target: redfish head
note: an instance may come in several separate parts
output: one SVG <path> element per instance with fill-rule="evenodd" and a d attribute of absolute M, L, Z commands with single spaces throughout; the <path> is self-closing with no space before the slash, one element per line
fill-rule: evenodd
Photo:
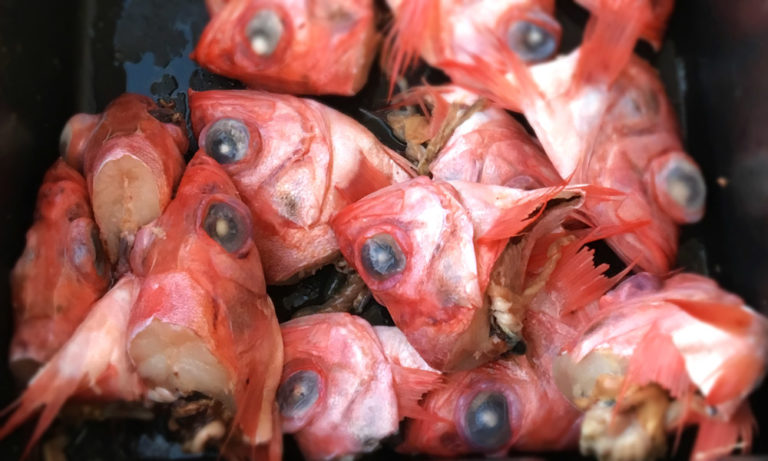
<path fill-rule="evenodd" d="M 241 201 L 230 179 L 214 160 L 199 154 L 190 162 L 174 199 L 160 217 L 139 232 L 131 257 L 133 271 L 145 279 L 130 320 L 128 351 L 140 375 L 153 389 L 153 399 L 162 400 L 195 391 L 206 393 L 237 409 L 236 421 L 249 441 L 257 445 L 268 441 L 272 434 L 272 405 L 282 362 L 282 345 L 272 304 L 268 298 L 258 253 L 253 240 L 253 227 L 250 212 Z"/>
<path fill-rule="evenodd" d="M 372 0 L 307 2 L 300 3 L 283 0 L 232 0 L 227 2 L 209 1 L 208 6 L 212 16 L 191 56 L 204 67 L 217 73 L 243 81 L 249 86 L 284 93 L 353 95 L 364 85 L 373 58 L 378 37 L 374 25 L 374 6 Z"/>
<path fill-rule="evenodd" d="M 522 359 L 514 361 L 500 361 L 472 370 L 448 375 L 445 386 L 428 394 L 422 405 L 429 417 L 413 420 L 406 426 L 404 442 L 397 451 L 426 453 L 438 456 L 456 456 L 461 454 L 480 453 L 487 455 L 503 455 L 513 446 L 522 450 L 546 450 L 571 446 L 574 442 L 574 426 L 578 415 L 566 401 L 550 389 L 551 385 L 542 382 L 528 362 Z"/>
<path fill-rule="evenodd" d="M 406 427 L 405 442 L 397 449 L 404 452 L 420 452 L 441 456 L 455 456 L 459 454 L 480 453 L 491 455 L 505 454 L 517 438 L 521 420 L 520 401 L 514 387 L 488 372 L 487 366 L 468 372 L 460 372 L 449 377 L 444 389 L 434 391 L 427 396 L 423 406 L 435 417 L 431 419 L 414 420 Z"/>
<path fill-rule="evenodd" d="M 90 208 L 84 178 L 62 160 L 58 160 L 47 172 L 39 192 L 33 225 L 28 232 L 26 246 L 11 275 L 16 331 L 10 353 L 11 366 L 21 379 L 30 377 L 23 369 L 32 369 L 47 361 L 70 336 L 89 311 L 91 306 L 106 290 L 111 278 L 109 267 Z"/>
<path fill-rule="evenodd" d="M 432 367 L 443 370 L 471 362 L 471 358 L 489 337 L 488 314 L 482 312 L 483 297 L 478 280 L 478 266 L 473 237 L 473 225 L 469 215 L 460 203 L 449 185 L 420 178 L 415 180 L 383 189 L 347 207 L 338 214 L 331 223 L 343 254 L 359 273 L 378 301 L 387 307 L 396 324 L 407 336 L 408 340 Z"/>
<path fill-rule="evenodd" d="M 625 192 L 626 199 L 602 203 L 592 209 L 599 215 L 596 219 L 599 223 L 618 224 L 634 221 L 648 221 L 647 225 L 634 232 L 609 238 L 608 242 L 626 262 L 636 261 L 641 269 L 662 275 L 671 268 L 677 253 L 677 225 L 696 222 L 703 216 L 706 199 L 706 186 L 701 171 L 694 161 L 683 151 L 673 110 L 653 69 L 635 58 L 613 85 L 610 92 L 610 99 L 589 165 L 587 181 Z"/>
<path fill-rule="evenodd" d="M 62 132 L 60 141 L 63 158 L 72 166 L 81 170 L 86 178 L 95 220 L 99 227 L 110 261 L 116 263 L 126 256 L 138 228 L 159 216 L 170 200 L 184 168 L 182 153 L 187 150 L 188 144 L 185 127 L 173 110 L 160 107 L 146 96 L 135 94 L 124 94 L 111 102 L 101 115 L 77 114 L 70 119 Z"/>
<path fill-rule="evenodd" d="M 398 431 L 398 408 L 390 365 L 371 326 L 361 318 L 343 313 L 309 315 L 289 321 L 281 326 L 285 351 L 285 363 L 281 382 L 277 395 L 285 432 L 294 434 L 306 459 L 332 459 L 373 451 L 381 439 Z"/>
<path fill-rule="evenodd" d="M 472 62 L 471 54 L 481 55 L 489 49 L 503 43 L 525 63 L 541 62 L 553 56 L 559 47 L 561 27 L 554 17 L 554 2 L 550 0 L 483 0 L 472 2 L 436 2 L 428 0 L 387 0 L 388 5 L 395 13 L 397 34 L 395 47 L 406 50 L 419 49 L 427 62 L 438 67 L 447 61 Z M 422 43 L 413 43 L 415 39 Z"/>

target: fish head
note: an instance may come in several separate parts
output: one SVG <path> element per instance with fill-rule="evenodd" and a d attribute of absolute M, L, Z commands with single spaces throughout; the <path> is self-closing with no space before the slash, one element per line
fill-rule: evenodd
<path fill-rule="evenodd" d="M 467 52 L 473 52 L 482 56 L 483 51 L 502 42 L 525 63 L 532 64 L 547 60 L 555 55 L 559 47 L 561 27 L 554 17 L 554 2 L 547 0 L 506 0 L 502 1 L 485 0 L 478 2 L 455 2 L 443 8 L 444 21 L 455 26 L 444 32 L 449 38 L 449 47 L 457 57 L 465 58 Z"/>
<path fill-rule="evenodd" d="M 397 16 L 398 35 L 397 40 L 404 43 L 397 45 L 406 48 L 412 48 L 416 45 L 408 42 L 417 38 L 422 41 L 418 46 L 425 60 L 431 64 L 439 66 L 447 61 L 471 63 L 473 54 L 482 56 L 485 51 L 501 42 L 528 64 L 546 60 L 555 54 L 559 46 L 561 27 L 554 17 L 554 2 L 550 0 L 483 0 L 471 2 L 436 2 L 432 0 L 405 1 L 401 0 L 388 0 L 388 4 Z M 409 21 L 399 16 L 421 14 L 420 21 Z M 413 29 L 417 27 L 427 28 L 427 33 Z"/>
<path fill-rule="evenodd" d="M 317 265 L 318 261 L 327 262 L 337 251 L 333 237 L 328 229 L 326 211 L 334 191 L 330 175 L 332 158 L 331 139 L 326 123 L 315 107 L 297 98 L 252 91 L 209 91 L 205 92 L 191 92 L 192 122 L 199 139 L 201 154 L 215 159 L 232 178 L 252 212 L 255 224 L 256 239 L 265 268 L 267 280 L 271 283 L 281 282 L 308 266 Z"/>
<path fill-rule="evenodd" d="M 265 338 L 269 338 L 270 318 L 274 322 L 274 312 L 268 299 L 259 256 L 253 240 L 253 228 L 250 211 L 242 202 L 230 179 L 214 160 L 198 154 L 189 164 L 174 199 L 159 218 L 142 228 L 137 235 L 131 255 L 132 271 L 144 279 L 141 292 L 132 313 L 129 334 L 129 351 L 140 375 L 158 389 L 155 394 L 158 398 L 169 393 L 199 391 L 231 404 L 237 378 L 243 373 L 240 353 L 244 352 L 246 337 L 262 324 Z M 273 345 L 267 344 L 266 349 L 278 354 Z"/>
<path fill-rule="evenodd" d="M 528 386 L 540 385 L 528 366 L 518 367 L 518 363 L 506 364 L 500 361 L 471 370 L 447 375 L 445 385 L 426 396 L 423 405 L 426 413 L 424 417 L 410 421 L 406 427 L 404 443 L 397 450 L 404 452 L 417 452 L 440 456 L 453 456 L 472 453 L 481 453 L 487 455 L 503 455 L 533 428 L 524 426 L 525 422 L 533 422 L 529 413 L 533 408 L 533 401 L 545 405 L 543 400 L 526 401 Z M 542 389 L 534 398 L 544 399 Z"/>
<path fill-rule="evenodd" d="M 315 314 L 298 318 L 281 325 L 285 351 L 285 363 L 281 382 L 277 395 L 285 433 L 293 433 L 307 459 L 329 459 L 372 451 L 378 446 L 380 440 L 397 432 L 399 419 L 397 402 L 390 365 L 373 330 L 365 320 L 345 313 Z"/>
<path fill-rule="evenodd" d="M 343 209 L 331 222 L 342 253 L 350 264 L 357 270 L 377 300 L 388 309 L 395 323 L 407 336 L 408 340 L 432 367 L 443 370 L 458 366 L 476 354 L 479 338 L 489 339 L 488 315 L 482 315 L 483 298 L 478 279 L 477 259 L 475 251 L 473 224 L 468 213 L 458 200 L 454 189 L 446 183 L 432 182 L 425 178 L 418 178 L 411 181 L 391 186 L 374 193 Z"/>
<path fill-rule="evenodd" d="M 119 272 L 138 228 L 159 216 L 170 200 L 184 168 L 183 153 L 188 149 L 188 142 L 183 117 L 170 108 L 159 106 L 146 96 L 135 94 L 123 94 L 111 102 L 100 115 L 78 114 L 72 117 L 64 128 L 60 141 L 63 158 L 72 166 L 81 170 L 86 178 L 95 220 L 98 225 L 110 261 L 117 264 Z"/>
<path fill-rule="evenodd" d="M 472 114 L 455 129 L 430 166 L 433 177 L 448 181 L 459 180 L 483 183 L 528 190 L 556 185 L 563 182 L 538 142 L 510 114 L 496 107 L 486 107 Z M 452 86 L 438 87 L 445 103 L 458 106 L 466 111 L 478 100 L 479 96 Z"/>
<path fill-rule="evenodd" d="M 768 362 L 768 319 L 744 305 L 739 297 L 723 290 L 712 280 L 700 275 L 683 273 L 674 275 L 663 282 L 653 275 L 642 273 L 629 278 L 601 299 L 599 313 L 592 318 L 563 355 L 556 360 L 553 370 L 559 388 L 572 399 L 589 396 L 598 376 L 605 374 L 622 376 L 630 383 L 643 384 L 653 382 L 665 388 L 673 398 L 684 398 L 691 389 L 702 395 L 707 404 L 717 408 L 722 415 L 731 414 L 762 381 Z"/>
<path fill-rule="evenodd" d="M 599 224 L 617 224 L 633 221 L 648 221 L 647 225 L 634 232 L 609 238 L 608 242 L 626 262 L 636 261 L 639 268 L 661 275 L 670 269 L 676 257 L 678 225 L 696 222 L 703 216 L 706 199 L 706 187 L 701 170 L 682 148 L 673 111 L 655 72 L 646 64 L 634 59 L 611 87 L 609 100 L 602 124 L 586 169 L 586 181 L 603 185 L 626 193 L 626 199 L 602 202 L 590 208 Z"/>
<path fill-rule="evenodd" d="M 191 56 L 204 67 L 217 73 L 243 81 L 248 85 L 277 92 L 307 94 L 332 94 L 353 95 L 364 85 L 373 59 L 378 38 L 374 25 L 374 6 L 372 0 L 345 0 L 300 2 L 289 0 L 232 0 L 225 2 L 207 1 L 212 16 Z"/>
<path fill-rule="evenodd" d="M 15 369 L 45 362 L 70 336 L 89 311 L 91 306 L 106 290 L 111 279 L 111 271 L 92 216 L 85 182 L 82 176 L 60 159 L 48 170 L 39 191 L 33 225 L 27 233 L 26 246 L 11 275 L 16 331 L 11 348 L 11 366 Z"/>

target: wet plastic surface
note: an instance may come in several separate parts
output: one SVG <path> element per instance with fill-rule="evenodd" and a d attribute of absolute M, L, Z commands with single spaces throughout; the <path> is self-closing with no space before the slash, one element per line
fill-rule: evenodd
<path fill-rule="evenodd" d="M 80 0 L 76 2 L 27 2 L 16 0 L 0 0 L 0 218 L 3 241 L 0 261 L 0 406 L 6 406 L 17 394 L 7 370 L 6 355 L 11 329 L 8 275 L 24 245 L 24 234 L 31 221 L 37 190 L 44 173 L 58 155 L 58 133 L 69 116 L 77 112 L 96 112 L 126 90 L 176 102 L 178 110 L 186 111 L 186 89 L 237 88 L 240 84 L 205 72 L 187 58 L 208 19 L 203 0 Z M 752 306 L 768 314 L 768 127 L 768 3 L 762 0 L 718 1 L 717 0 L 679 1 L 664 48 L 657 56 L 641 48 L 657 64 L 681 120 L 686 147 L 703 168 L 709 189 L 707 214 L 702 223 L 684 229 L 680 250 L 680 266 L 715 277 L 723 286 L 741 295 Z M 94 423 L 73 430 L 70 459 L 202 459 L 183 454 L 163 439 L 163 423 L 131 422 Z M 403 148 L 374 114 L 384 103 L 386 88 L 377 68 L 373 70 L 369 83 L 356 98 L 329 97 L 320 99 L 361 121 L 392 148 Z M 566 1 L 558 1 L 566 47 L 577 44 L 586 14 Z M 331 282 L 326 279 L 309 283 L 306 294 L 296 294 L 286 301 L 287 291 L 271 290 L 282 297 L 276 303 L 315 302 Z M 0 444 L 3 459 L 16 459 L 27 435 L 22 431 Z M 768 428 L 766 385 L 751 398 L 761 427 Z M 768 453 L 768 438 L 757 435 L 754 452 Z M 286 460 L 299 457 L 295 446 L 286 446 Z M 393 453 L 384 451 L 375 457 L 389 459 Z M 677 456 L 684 459 L 687 451 L 684 445 Z"/>

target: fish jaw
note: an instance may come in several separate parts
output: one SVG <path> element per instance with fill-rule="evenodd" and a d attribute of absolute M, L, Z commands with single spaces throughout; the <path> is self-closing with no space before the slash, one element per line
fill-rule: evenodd
<path fill-rule="evenodd" d="M 317 373 L 316 399 L 309 408 L 295 414 L 288 401 L 279 399 L 284 419 L 283 430 L 294 434 L 304 455 L 309 459 L 328 459 L 373 451 L 382 439 L 397 432 L 399 419 L 397 402 L 390 365 L 372 328 L 363 319 L 344 313 L 310 315 L 289 321 L 281 325 L 285 346 L 285 363 L 283 383 L 287 383 L 296 373 L 310 371 Z"/>
<path fill-rule="evenodd" d="M 293 0 L 267 2 L 236 0 L 214 6 L 216 10 L 204 31 L 191 57 L 204 67 L 217 73 L 243 81 L 248 86 L 284 93 L 353 95 L 365 84 L 379 38 L 374 27 L 374 9 L 372 0 L 342 1 L 338 0 L 310 6 Z M 272 27 L 265 31 L 270 46 L 267 50 L 248 36 L 249 30 L 260 15 L 269 19 Z"/>

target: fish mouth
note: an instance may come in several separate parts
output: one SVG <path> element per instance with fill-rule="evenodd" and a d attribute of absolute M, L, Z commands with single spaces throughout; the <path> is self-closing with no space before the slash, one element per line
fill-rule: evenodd
<path fill-rule="evenodd" d="M 233 393 L 234 384 L 233 361 L 228 359 L 226 351 L 231 349 L 231 339 L 221 334 L 222 313 L 218 312 L 220 308 L 209 293 L 186 273 L 175 272 L 147 277 L 134 307 L 128 351 L 139 375 L 151 390 L 149 394 L 152 399 L 160 401 L 172 400 L 180 396 L 198 392 L 219 400 L 230 408 L 234 408 Z"/>

